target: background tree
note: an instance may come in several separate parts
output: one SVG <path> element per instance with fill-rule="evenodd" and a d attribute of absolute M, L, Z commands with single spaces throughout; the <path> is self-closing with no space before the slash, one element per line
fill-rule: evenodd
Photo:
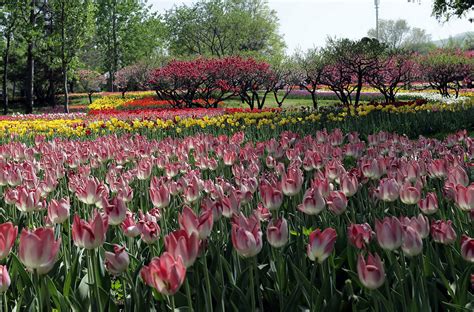
<path fill-rule="evenodd" d="M 426 52 L 430 49 L 435 48 L 435 45 L 431 41 L 431 36 L 427 34 L 426 30 L 415 27 L 411 28 L 406 21 L 406 20 L 401 19 L 396 20 L 379 20 L 379 35 L 378 40 L 382 43 L 386 44 L 389 49 L 397 49 L 402 48 L 414 51 L 422 52 Z M 376 38 L 376 30 L 372 28 L 368 32 L 368 36 L 372 38 Z"/>
<path fill-rule="evenodd" d="M 360 40 L 355 41 L 347 39 L 329 39 L 326 46 L 323 51 L 325 57 L 328 61 L 329 65 L 328 70 L 325 70 L 324 79 L 330 88 L 334 88 L 333 78 L 329 77 L 332 72 L 335 76 L 340 78 L 344 85 L 349 82 L 355 85 L 354 90 L 352 87 L 344 88 L 338 87 L 340 93 L 343 89 L 355 91 L 354 105 L 358 105 L 363 84 L 366 80 L 367 76 L 378 66 L 378 59 L 385 51 L 386 47 L 375 39 L 363 38 Z M 339 94 L 343 103 L 352 102 L 351 93 L 353 92 L 349 92 L 346 98 L 343 92 Z"/>
<path fill-rule="evenodd" d="M 74 1 L 62 0 L 52 0 L 50 4 L 54 22 L 54 26 L 55 31 L 53 35 L 53 41 L 58 43 L 59 53 L 61 65 L 61 69 L 63 80 L 62 86 L 64 94 L 64 109 L 67 114 L 69 112 L 68 71 L 69 73 L 71 63 L 76 57 L 79 50 L 90 35 L 92 26 L 92 4 L 91 0 L 78 0 Z"/>
<path fill-rule="evenodd" d="M 170 42 L 169 47 L 171 54 L 184 56 L 189 55 L 205 55 L 222 57 L 228 55 L 244 55 L 265 56 L 282 54 L 284 44 L 278 32 L 278 20 L 276 16 L 276 12 L 270 9 L 266 1 L 260 0 L 212 0 L 206 1 L 202 0 L 188 6 L 184 4 L 176 7 L 166 13 L 165 20 Z"/>
<path fill-rule="evenodd" d="M 470 12 L 474 8 L 474 4 L 472 0 L 434 0 L 433 5 L 433 14 L 436 18 L 449 20 L 452 16 L 461 17 Z"/>
<path fill-rule="evenodd" d="M 92 97 L 93 93 L 99 92 L 101 88 L 106 82 L 105 76 L 98 72 L 90 70 L 79 70 L 76 75 L 79 83 L 82 89 L 87 92 L 90 104 L 92 104 Z"/>
<path fill-rule="evenodd" d="M 108 73 L 110 90 L 113 91 L 115 74 L 119 68 L 127 66 L 154 55 L 162 51 L 162 39 L 163 27 L 157 15 L 150 13 L 149 8 L 145 5 L 147 1 L 131 0 L 96 0 L 96 43 L 101 56 L 102 69 Z"/>
<path fill-rule="evenodd" d="M 440 49 L 420 57 L 420 70 L 423 78 L 429 83 L 432 88 L 437 89 L 442 96 L 448 97 L 450 96 L 449 91 L 451 90 L 455 92 L 455 96 L 457 97 L 463 82 L 472 79 L 472 74 L 474 71 L 474 62 L 472 58 L 461 51 L 455 50 Z"/>
<path fill-rule="evenodd" d="M 417 63 L 414 61 L 415 57 L 413 54 L 400 51 L 400 52 L 393 53 L 379 59 L 379 64 L 367 77 L 367 82 L 384 96 L 386 103 L 395 102 L 395 97 L 399 90 L 409 85 L 419 75 Z"/>
<path fill-rule="evenodd" d="M 320 85 L 322 80 L 322 76 L 325 69 L 325 62 L 324 57 L 321 50 L 315 49 L 309 49 L 305 54 L 297 53 L 296 58 L 296 65 L 294 71 L 296 71 L 300 78 L 298 79 L 300 80 L 299 85 L 311 94 L 313 104 L 313 108 L 317 109 L 318 105 L 317 98 L 317 91 L 318 85 Z"/>
<path fill-rule="evenodd" d="M 151 68 L 147 63 L 142 62 L 136 64 L 130 65 L 123 68 L 116 72 L 115 77 L 115 83 L 119 91 L 122 92 L 122 97 L 124 98 L 127 91 L 132 91 L 144 90 L 148 87 L 148 83 L 150 78 Z"/>
<path fill-rule="evenodd" d="M 10 56 L 12 44 L 12 41 L 16 39 L 14 35 L 19 26 L 20 20 L 19 16 L 22 12 L 19 12 L 19 0 L 13 0 L 11 1 L 4 1 L 0 2 L 1 6 L 0 13 L 0 25 L 2 25 L 2 32 L 4 40 L 3 55 L 3 77 L 2 86 L 3 108 L 3 114 L 7 114 L 8 110 L 8 81 L 8 77 L 10 61 Z"/>

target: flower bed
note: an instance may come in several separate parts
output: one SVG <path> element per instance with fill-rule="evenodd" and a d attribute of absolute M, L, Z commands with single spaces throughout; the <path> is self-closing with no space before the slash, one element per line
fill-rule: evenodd
<path fill-rule="evenodd" d="M 4 203 L 0 228 L 2 242 L 1 289 L 7 292 L 1 303 L 33 310 L 133 310 L 137 311 L 185 309 L 208 311 L 213 308 L 268 311 L 318 308 L 338 310 L 378 310 L 395 311 L 399 306 L 421 305 L 430 310 L 471 309 L 473 300 L 474 226 L 474 141 L 463 130 L 441 141 L 422 137 L 416 140 L 386 132 L 371 134 L 364 141 L 357 132 L 345 133 L 337 129 L 298 133 L 287 131 L 257 141 L 251 133 L 237 132 L 231 135 L 204 134 L 159 140 L 138 135 L 108 135 L 89 140 L 56 139 L 51 142 L 37 135 L 30 143 L 8 142 L 0 147 L 0 183 Z M 239 113 L 241 118 L 255 118 L 256 114 Z M 269 117 L 273 112 L 261 112 Z"/>

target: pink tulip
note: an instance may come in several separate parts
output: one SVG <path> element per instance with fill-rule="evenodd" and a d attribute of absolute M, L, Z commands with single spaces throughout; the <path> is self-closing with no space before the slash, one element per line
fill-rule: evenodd
<path fill-rule="evenodd" d="M 441 179 L 446 177 L 448 173 L 448 165 L 445 159 L 434 159 L 428 167 L 428 170 L 431 177 L 437 178 L 441 178 Z"/>
<path fill-rule="evenodd" d="M 11 283 L 10 277 L 7 269 L 6 265 L 0 265 L 0 293 L 6 292 L 8 289 Z"/>
<path fill-rule="evenodd" d="M 184 230 L 179 230 L 172 232 L 165 237 L 165 245 L 166 251 L 170 253 L 175 258 L 181 257 L 186 268 L 191 267 L 194 263 L 198 255 L 199 249 L 199 239 L 197 233 L 193 231 L 190 235 Z"/>
<path fill-rule="evenodd" d="M 435 214 L 438 210 L 438 201 L 436 193 L 427 193 L 425 199 L 420 199 L 419 203 L 418 201 L 418 206 L 423 213 L 427 215 Z"/>
<path fill-rule="evenodd" d="M 367 161 L 362 165 L 361 169 L 364 176 L 370 179 L 375 180 L 379 179 L 383 174 L 384 173 L 384 169 L 382 163 L 376 159 L 372 159 L 372 160 Z"/>
<path fill-rule="evenodd" d="M 258 218 L 261 222 L 266 222 L 270 220 L 272 216 L 271 211 L 268 209 L 264 207 L 262 203 L 259 203 L 257 206 L 256 210 L 255 208 L 255 213 Z"/>
<path fill-rule="evenodd" d="M 107 187 L 96 178 L 94 177 L 92 178 L 86 178 L 83 182 L 82 180 L 83 185 L 79 186 L 76 192 L 77 198 L 82 202 L 89 205 L 94 205 L 100 202 L 103 197 L 108 197 L 109 192 Z"/>
<path fill-rule="evenodd" d="M 303 173 L 300 169 L 294 168 L 289 168 L 287 173 L 285 173 L 282 177 L 281 184 L 283 193 L 287 196 L 293 196 L 299 193 L 301 189 L 303 182 Z"/>
<path fill-rule="evenodd" d="M 55 241 L 53 228 L 38 228 L 33 231 L 27 229 L 23 229 L 20 236 L 19 249 L 19 257 L 21 262 L 30 270 L 34 270 L 39 274 L 46 274 L 52 269 L 55 263 L 57 254 L 59 250 L 61 239 Z"/>
<path fill-rule="evenodd" d="M 337 236 L 336 231 L 332 228 L 327 228 L 323 231 L 317 229 L 312 232 L 309 237 L 309 243 L 307 246 L 307 254 L 310 260 L 314 261 L 318 260 L 319 263 L 321 263 L 330 256 L 334 248 L 335 243 Z"/>
<path fill-rule="evenodd" d="M 420 235 L 417 230 L 410 226 L 406 226 L 403 231 L 403 241 L 401 247 L 404 253 L 408 256 L 415 256 L 421 253 L 423 249 L 423 244 L 422 239 Z"/>
<path fill-rule="evenodd" d="M 15 227 L 11 222 L 5 222 L 7 223 L 0 224 L 0 260 L 6 258 L 9 254 L 15 242 L 18 233 L 18 229 L 16 225 Z"/>
<path fill-rule="evenodd" d="M 129 211 L 126 211 L 126 216 L 121 225 L 122 230 L 125 236 L 133 238 L 138 236 L 139 234 L 140 236 L 140 230 L 137 226 L 136 222 L 133 218 L 133 214 Z"/>
<path fill-rule="evenodd" d="M 266 233 L 267 239 L 269 243 L 272 247 L 278 248 L 282 247 L 287 244 L 289 237 L 289 233 L 287 220 L 283 217 L 279 219 L 275 219 L 271 220 L 267 227 Z"/>
<path fill-rule="evenodd" d="M 402 243 L 402 226 L 399 220 L 395 217 L 385 217 L 382 221 L 378 220 L 375 221 L 376 225 L 376 234 L 377 240 L 379 244 L 383 249 L 390 250 L 394 250 L 400 247 Z"/>
<path fill-rule="evenodd" d="M 386 202 L 392 202 L 396 200 L 399 196 L 399 186 L 396 180 L 392 178 L 393 179 L 382 179 L 376 192 L 379 199 Z"/>
<path fill-rule="evenodd" d="M 341 177 L 340 182 L 341 191 L 343 192 L 346 197 L 350 197 L 356 194 L 359 186 L 359 183 L 356 176 L 348 174 L 346 174 Z"/>
<path fill-rule="evenodd" d="M 316 215 L 320 213 L 320 212 L 324 210 L 326 203 L 323 197 L 320 192 L 313 188 L 310 188 L 306 190 L 306 191 L 303 198 L 303 203 L 298 206 L 297 208 L 302 212 L 309 215 Z"/>
<path fill-rule="evenodd" d="M 198 177 L 194 176 L 185 188 L 183 193 L 184 199 L 187 204 L 191 204 L 195 202 L 201 197 L 200 190 L 200 183 L 197 178 Z"/>
<path fill-rule="evenodd" d="M 469 237 L 466 235 L 462 235 L 461 240 L 461 254 L 464 259 L 469 262 L 474 263 L 474 238 Z"/>
<path fill-rule="evenodd" d="M 351 224 L 348 228 L 348 236 L 349 240 L 356 248 L 361 249 L 365 246 L 368 246 L 369 243 L 372 238 L 373 234 L 373 232 L 369 224 L 365 223 L 363 224 Z"/>
<path fill-rule="evenodd" d="M 213 215 L 211 210 L 207 210 L 203 212 L 199 218 L 196 215 L 192 209 L 188 206 L 184 206 L 182 213 L 178 215 L 178 221 L 180 228 L 186 231 L 190 236 L 193 232 L 197 232 L 199 238 L 203 240 L 207 239 L 211 232 L 213 225 Z"/>
<path fill-rule="evenodd" d="M 50 221 L 54 224 L 60 224 L 67 220 L 69 218 L 70 204 L 69 198 L 67 197 L 68 198 L 63 198 L 58 201 L 54 199 L 52 199 L 48 206 L 48 217 Z"/>
<path fill-rule="evenodd" d="M 41 200 L 41 191 L 38 189 L 28 189 L 20 185 L 17 189 L 16 199 L 14 203 L 18 210 L 25 212 L 32 212 L 43 208 L 43 203 Z"/>
<path fill-rule="evenodd" d="M 107 216 L 102 216 L 95 210 L 93 219 L 87 221 L 80 219 L 78 215 L 75 215 L 72 227 L 72 237 L 74 242 L 76 246 L 87 249 L 94 249 L 100 246 L 104 243 L 108 226 L 108 220 Z"/>
<path fill-rule="evenodd" d="M 242 214 L 240 214 L 233 217 L 232 222 L 232 228 L 231 237 L 233 245 L 238 254 L 244 257 L 252 257 L 256 255 L 261 251 L 262 247 L 262 232 L 260 228 L 260 222 L 255 214 L 254 214 L 247 218 Z"/>
<path fill-rule="evenodd" d="M 143 159 L 138 163 L 137 168 L 137 179 L 140 180 L 146 180 L 150 177 L 152 169 L 152 161 L 149 159 Z"/>
<path fill-rule="evenodd" d="M 105 254 L 105 265 L 107 270 L 113 275 L 119 275 L 123 272 L 127 270 L 130 261 L 129 256 L 124 247 L 115 244 L 113 248 L 114 248 L 114 252 L 110 252 L 106 251 Z"/>
<path fill-rule="evenodd" d="M 473 183 L 467 187 L 461 186 L 463 185 L 458 185 L 456 188 L 455 197 L 455 201 L 457 205 L 461 210 L 465 211 L 469 211 L 474 208 L 474 183 Z"/>
<path fill-rule="evenodd" d="M 104 209 L 108 217 L 108 221 L 110 225 L 119 225 L 125 220 L 127 211 L 128 209 L 125 202 L 117 197 L 116 197 L 112 199 L 111 203 L 107 205 Z"/>
<path fill-rule="evenodd" d="M 222 211 L 222 215 L 227 218 L 231 218 L 233 215 L 238 213 L 240 209 L 240 199 L 236 192 L 230 192 L 230 194 L 222 199 L 222 206 L 223 210 Z"/>
<path fill-rule="evenodd" d="M 453 228 L 452 225 L 452 221 L 450 220 L 446 221 L 442 220 L 437 220 L 432 222 L 431 227 L 431 234 L 434 241 L 440 243 L 448 245 L 449 244 L 454 243 L 457 237 L 456 233 Z"/>
<path fill-rule="evenodd" d="M 416 187 L 412 186 L 410 182 L 405 182 L 400 188 L 399 192 L 400 196 L 400 200 L 405 204 L 411 205 L 416 204 L 417 204 L 421 197 L 421 195 L 420 190 Z"/>
<path fill-rule="evenodd" d="M 348 201 L 346 197 L 343 192 L 339 191 L 331 191 L 327 199 L 327 203 L 330 211 L 332 211 L 334 214 L 339 215 L 343 214 L 346 210 L 348 203 Z"/>
<path fill-rule="evenodd" d="M 143 220 L 143 219 L 138 222 L 137 226 L 140 231 L 141 235 L 141 239 L 146 243 L 148 244 L 152 244 L 156 242 L 159 238 L 161 232 L 161 228 L 159 226 L 156 221 L 150 220 Z"/>
<path fill-rule="evenodd" d="M 461 166 L 457 165 L 451 169 L 448 173 L 448 177 L 447 181 L 452 183 L 457 186 L 457 185 L 468 186 L 469 182 L 469 178 L 465 170 Z"/>
<path fill-rule="evenodd" d="M 283 201 L 283 195 L 282 193 L 279 189 L 272 186 L 268 184 L 264 184 L 260 186 L 260 196 L 262 200 L 262 202 L 265 207 L 270 210 L 277 210 L 281 205 Z"/>
<path fill-rule="evenodd" d="M 412 227 L 413 229 L 417 231 L 421 238 L 423 239 L 429 236 L 430 231 L 430 227 L 428 218 L 427 217 L 422 215 L 423 214 L 419 214 L 418 216 L 410 218 L 406 217 L 401 217 L 400 220 L 403 226 L 407 227 L 408 226 Z"/>
<path fill-rule="evenodd" d="M 165 295 L 172 295 L 176 293 L 183 283 L 186 275 L 186 268 L 181 257 L 175 258 L 168 252 L 164 252 L 160 257 L 156 257 L 152 259 L 148 266 L 145 266 L 141 269 L 140 274 L 144 282 L 148 285 L 155 288 L 159 292 Z"/>
<path fill-rule="evenodd" d="M 385 275 L 384 266 L 378 254 L 373 255 L 370 253 L 368 253 L 367 262 L 361 254 L 358 258 L 357 268 L 359 279 L 364 286 L 369 289 L 376 289 L 383 285 L 385 279 Z"/>
<path fill-rule="evenodd" d="M 149 192 L 150 198 L 154 206 L 155 207 L 160 209 L 165 208 L 169 205 L 170 201 L 170 192 L 168 187 L 161 181 L 156 177 L 153 177 L 150 184 Z"/>

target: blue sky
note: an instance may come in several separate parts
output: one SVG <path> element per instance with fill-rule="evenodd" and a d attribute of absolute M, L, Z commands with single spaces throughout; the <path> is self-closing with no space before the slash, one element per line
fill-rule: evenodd
<path fill-rule="evenodd" d="M 306 49 L 315 46 L 322 46 L 328 36 L 345 37 L 356 39 L 366 35 L 367 30 L 375 26 L 375 17 L 374 0 L 268 0 L 270 7 L 276 11 L 279 19 L 280 27 L 280 32 L 283 36 L 290 53 L 296 49 Z M 432 36 L 433 40 L 443 39 L 462 32 L 474 31 L 474 23 L 468 22 L 467 18 L 461 19 L 454 19 L 447 23 L 439 23 L 431 14 L 432 0 L 421 0 L 421 4 L 410 3 L 406 0 L 380 0 L 379 16 L 383 19 L 395 19 L 402 18 L 406 20 L 410 26 L 426 29 Z M 190 4 L 192 0 L 171 1 L 167 0 L 148 0 L 148 3 L 153 5 L 153 9 L 159 12 L 164 12 L 177 4 L 185 3 Z"/>

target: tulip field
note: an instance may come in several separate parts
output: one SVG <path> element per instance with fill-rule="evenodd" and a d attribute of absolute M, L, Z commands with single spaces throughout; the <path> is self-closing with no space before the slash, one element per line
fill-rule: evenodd
<path fill-rule="evenodd" d="M 472 116 L 472 108 L 439 107 L 437 114 L 431 105 L 427 108 L 367 108 L 328 113 L 269 111 L 248 112 L 219 109 L 198 115 L 184 110 L 167 119 L 161 116 L 128 120 L 119 114 L 83 114 L 10 117 L 0 121 L 4 134 L 0 148 L 0 187 L 2 198 L 0 233 L 0 311 L 266 311 L 342 310 L 367 311 L 472 311 L 474 299 L 474 141 L 467 131 L 457 131 L 438 139 L 379 131 L 375 128 L 427 119 L 435 128 L 437 120 L 457 119 L 462 125 L 462 115 Z M 356 127 L 369 123 L 376 127 L 348 131 L 350 122 Z M 377 127 L 374 120 L 388 118 Z M 316 125 L 327 125 L 331 130 L 321 129 Z"/>

